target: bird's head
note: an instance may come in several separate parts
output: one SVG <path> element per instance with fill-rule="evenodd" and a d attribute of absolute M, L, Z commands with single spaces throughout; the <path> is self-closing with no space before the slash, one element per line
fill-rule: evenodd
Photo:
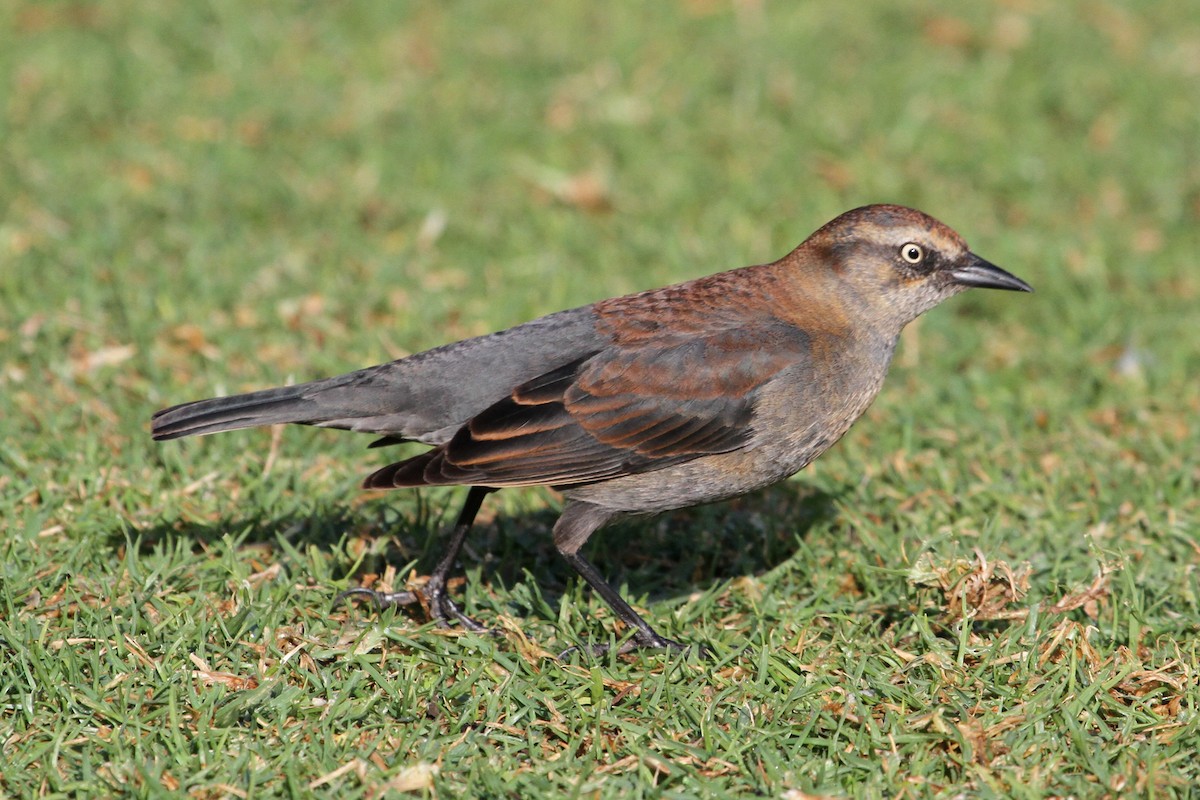
<path fill-rule="evenodd" d="M 954 230 L 920 211 L 896 205 L 869 205 L 847 212 L 828 223 L 810 237 L 798 250 L 807 264 L 832 270 L 841 282 L 851 289 L 858 300 L 874 312 L 874 319 L 901 327 L 950 296 L 972 287 L 1025 291 L 1034 291 L 1026 282 L 972 253 L 966 243 Z"/>

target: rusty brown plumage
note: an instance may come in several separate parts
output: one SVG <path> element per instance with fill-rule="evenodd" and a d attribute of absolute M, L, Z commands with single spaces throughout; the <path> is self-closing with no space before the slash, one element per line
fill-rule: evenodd
<path fill-rule="evenodd" d="M 624 515 L 658 512 L 728 498 L 771 484 L 803 468 L 844 434 L 878 393 L 902 327 L 926 310 L 971 286 L 1030 291 L 1025 283 L 974 255 L 956 232 L 918 210 L 880 204 L 852 210 L 825 225 L 782 259 L 565 311 L 498 333 L 445 346 L 394 362 L 309 384 L 187 404 L 155 414 L 153 436 L 165 439 L 283 421 L 383 434 L 382 444 L 416 439 L 433 449 L 378 470 L 366 479 L 368 489 L 464 484 L 473 487 L 447 553 L 424 591 L 433 618 L 478 627 L 444 594 L 445 579 L 485 492 L 503 487 L 545 485 L 559 488 L 567 499 L 553 535 L 559 551 L 635 632 L 627 647 L 676 647 L 654 631 L 599 575 L 578 551 L 595 529 Z M 411 595 L 371 595 L 378 602 L 408 602 Z"/>

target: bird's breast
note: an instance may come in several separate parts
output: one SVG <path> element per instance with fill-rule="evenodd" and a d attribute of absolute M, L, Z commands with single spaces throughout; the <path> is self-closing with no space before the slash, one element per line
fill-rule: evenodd
<path fill-rule="evenodd" d="M 881 388 L 895 348 L 895 339 L 887 341 L 841 339 L 836 342 L 814 342 L 811 360 L 797 368 L 783 371 L 761 388 L 753 419 L 754 437 L 750 445 L 778 472 L 785 476 L 804 468 L 839 440 L 871 404 Z"/>

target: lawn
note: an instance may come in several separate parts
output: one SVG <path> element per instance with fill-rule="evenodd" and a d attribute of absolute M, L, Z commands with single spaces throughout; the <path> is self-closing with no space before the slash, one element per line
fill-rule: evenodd
<path fill-rule="evenodd" d="M 15 2 L 0 11 L 0 797 L 513 797 L 1176 797 L 1200 783 L 1200 20 L 1186 2 L 1078 1 L 787 3 L 699 0 L 642 4 Z M 1035 285 L 1035 295 L 977 291 L 950 301 L 908 329 L 880 399 L 840 444 L 800 475 L 763 493 L 602 532 L 587 552 L 664 635 L 708 646 L 713 655 L 552 656 L 567 646 L 621 636 L 607 607 L 568 573 L 549 540 L 558 500 L 551 492 L 511 490 L 489 497 L 452 589 L 470 613 L 503 636 L 437 630 L 413 614 L 333 605 L 345 587 L 420 585 L 464 491 L 361 493 L 361 477 L 397 456 L 354 434 L 292 427 L 157 444 L 147 434 L 152 411 L 177 402 L 337 374 L 595 300 L 778 257 L 835 214 L 872 201 L 917 206 L 959 230 L 977 252 Z"/>

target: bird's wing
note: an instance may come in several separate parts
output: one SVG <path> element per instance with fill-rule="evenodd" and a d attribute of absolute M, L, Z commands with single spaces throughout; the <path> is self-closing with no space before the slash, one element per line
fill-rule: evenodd
<path fill-rule="evenodd" d="M 796 329 L 776 321 L 662 341 L 635 347 L 610 347 L 561 366 L 517 387 L 510 395 L 469 420 L 446 444 L 419 456 L 383 469 L 366 479 L 367 488 L 464 484 L 488 486 L 565 485 L 584 483 L 655 470 L 703 456 L 737 450 L 751 438 L 756 394 L 762 385 L 781 370 L 808 356 L 809 339 Z"/>

